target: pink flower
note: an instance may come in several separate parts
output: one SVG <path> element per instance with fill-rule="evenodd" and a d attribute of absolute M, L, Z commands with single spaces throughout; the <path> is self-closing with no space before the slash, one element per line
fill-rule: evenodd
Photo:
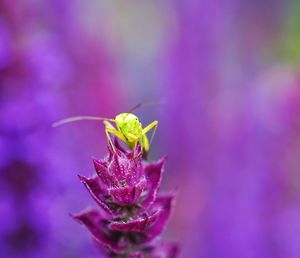
<path fill-rule="evenodd" d="M 157 193 L 159 189 L 166 159 L 165 157 L 157 162 L 149 163 L 142 160 L 142 148 L 138 143 L 134 151 L 124 151 L 116 141 L 114 150 L 108 147 L 109 152 L 107 156 L 104 160 L 93 160 L 96 172 L 96 175 L 90 178 L 78 176 L 96 202 L 103 209 L 88 209 L 72 217 L 86 227 L 96 241 L 104 247 L 109 257 L 135 257 L 172 258 L 176 257 L 178 246 L 170 244 L 154 244 L 154 240 L 161 234 L 170 216 L 174 201 L 174 194 L 158 195 Z"/>

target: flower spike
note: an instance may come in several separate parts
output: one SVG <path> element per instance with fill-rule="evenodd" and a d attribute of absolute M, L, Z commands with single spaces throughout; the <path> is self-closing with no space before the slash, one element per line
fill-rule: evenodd
<path fill-rule="evenodd" d="M 144 153 L 142 146 L 138 141 L 132 150 L 126 150 L 122 148 L 118 141 L 114 138 L 113 146 L 108 145 L 108 155 L 102 160 L 92 159 L 96 173 L 90 178 L 79 175 L 79 178 L 99 207 L 85 210 L 76 215 L 71 215 L 74 219 L 85 227 L 96 241 L 101 244 L 106 252 L 108 257 L 141 258 L 177 258 L 178 246 L 174 244 L 160 244 L 158 238 L 164 230 L 169 219 L 174 205 L 175 194 L 162 195 L 158 194 L 166 161 L 166 156 L 158 161 L 150 163 L 143 160 Z"/>

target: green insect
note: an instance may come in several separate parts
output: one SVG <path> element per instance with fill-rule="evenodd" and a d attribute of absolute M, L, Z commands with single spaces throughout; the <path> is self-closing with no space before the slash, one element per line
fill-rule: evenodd
<path fill-rule="evenodd" d="M 113 149 L 114 149 L 110 135 L 111 134 L 115 136 L 127 144 L 130 148 L 134 148 L 138 142 L 142 145 L 143 151 L 148 152 L 153 138 L 155 134 L 158 125 L 158 121 L 154 121 L 150 123 L 150 124 L 143 128 L 143 127 L 137 116 L 130 112 L 126 113 L 121 113 L 116 116 L 115 119 L 106 118 L 90 116 L 79 116 L 67 118 L 56 122 L 52 125 L 55 127 L 68 123 L 83 120 L 100 120 L 104 122 L 105 128 L 105 132 L 109 142 Z M 151 129 L 154 129 L 149 143 L 148 139 L 147 134 Z M 114 122 L 115 126 L 112 124 Z"/>

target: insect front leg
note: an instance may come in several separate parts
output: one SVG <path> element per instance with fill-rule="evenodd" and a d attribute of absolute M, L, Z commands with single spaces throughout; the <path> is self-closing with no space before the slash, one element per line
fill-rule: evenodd
<path fill-rule="evenodd" d="M 148 152 L 150 147 L 149 144 L 148 138 L 146 134 L 143 134 L 141 137 L 140 141 L 142 146 L 146 152 Z"/>
<path fill-rule="evenodd" d="M 142 130 L 143 144 L 145 146 L 143 146 L 146 151 L 150 150 L 149 149 L 155 134 L 156 130 L 157 130 L 158 122 L 159 121 L 154 121 L 148 125 Z M 148 139 L 146 135 L 153 127 L 154 129 L 150 139 L 150 143 L 149 145 Z"/>
<path fill-rule="evenodd" d="M 114 149 L 114 146 L 112 144 L 112 143 L 109 133 L 113 134 L 114 135 L 126 143 L 127 143 L 127 139 L 124 137 L 123 133 L 115 129 L 115 128 L 111 123 L 107 121 L 103 121 L 103 122 L 105 126 L 105 131 L 108 139 L 111 145 L 112 145 Z"/>
<path fill-rule="evenodd" d="M 110 137 L 108 129 L 106 127 L 105 132 L 108 139 L 109 143 L 115 153 L 115 148 Z"/>

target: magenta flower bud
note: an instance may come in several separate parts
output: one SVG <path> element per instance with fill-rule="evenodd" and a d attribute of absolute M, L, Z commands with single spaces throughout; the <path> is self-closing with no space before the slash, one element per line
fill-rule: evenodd
<path fill-rule="evenodd" d="M 109 257 L 124 257 L 141 258 L 145 257 L 154 258 L 175 258 L 178 250 L 177 245 L 167 244 L 157 244 L 157 241 L 153 242 L 163 231 L 171 213 L 174 202 L 174 195 L 169 194 L 167 195 L 158 196 L 158 192 L 166 159 L 164 158 L 157 162 L 151 163 L 147 163 L 142 160 L 142 151 L 141 147 L 138 143 L 134 151 L 124 151 L 116 141 L 114 149 L 109 148 L 109 155 L 103 160 L 93 160 L 96 174 L 90 178 L 79 176 L 79 178 L 88 190 L 95 201 L 103 209 L 88 209 L 72 217 L 77 221 L 85 226 L 95 240 L 103 246 Z"/>

